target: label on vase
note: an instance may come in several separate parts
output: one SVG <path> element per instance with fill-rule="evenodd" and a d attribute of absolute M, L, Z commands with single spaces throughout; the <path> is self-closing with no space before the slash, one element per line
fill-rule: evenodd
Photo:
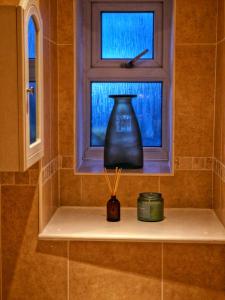
<path fill-rule="evenodd" d="M 124 133 L 131 132 L 132 130 L 131 120 L 131 116 L 129 115 L 125 115 L 125 114 L 123 115 L 117 115 L 116 118 L 116 132 Z"/>

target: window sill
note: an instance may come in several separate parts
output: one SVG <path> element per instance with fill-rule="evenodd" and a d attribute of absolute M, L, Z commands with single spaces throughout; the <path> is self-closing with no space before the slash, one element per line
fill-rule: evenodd
<path fill-rule="evenodd" d="M 191 209 L 171 208 L 165 210 L 165 219 L 161 222 L 144 222 L 138 221 L 136 215 L 137 213 L 136 208 L 122 208 L 121 213 L 121 222 L 111 223 L 106 221 L 106 211 L 105 207 L 59 207 L 43 231 L 39 234 L 39 238 L 43 240 L 68 240 L 91 241 L 119 241 L 142 242 L 161 242 L 204 243 L 225 244 L 225 229 L 216 216 L 212 209 Z"/>
<path fill-rule="evenodd" d="M 148 175 L 157 176 L 157 175 L 164 176 L 173 175 L 170 165 L 167 161 L 145 161 L 144 163 L 144 167 L 141 169 L 125 169 L 121 172 L 125 175 Z M 85 175 L 92 174 L 97 174 L 95 175 L 101 174 L 104 170 L 103 164 L 102 160 L 86 160 L 84 161 L 83 161 L 79 168 L 78 167 L 75 171 L 76 174 L 81 174 Z"/>

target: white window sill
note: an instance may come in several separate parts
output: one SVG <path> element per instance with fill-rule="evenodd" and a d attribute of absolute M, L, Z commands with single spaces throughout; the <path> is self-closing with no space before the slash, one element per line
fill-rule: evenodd
<path fill-rule="evenodd" d="M 173 175 L 173 173 L 169 164 L 167 161 L 145 161 L 144 163 L 144 167 L 141 169 L 125 169 L 121 172 L 125 175 L 155 175 L 153 176 L 161 175 L 159 176 L 166 175 Z M 78 167 L 75 171 L 76 174 L 82 174 L 86 175 L 91 174 L 96 174 L 96 175 L 100 174 L 104 171 L 103 162 L 102 160 L 86 160 L 84 161 L 83 161 L 79 168 Z"/>
<path fill-rule="evenodd" d="M 165 209 L 165 219 L 160 222 L 142 222 L 137 220 L 137 213 L 136 208 L 122 208 L 121 213 L 121 221 L 113 223 L 106 221 L 106 209 L 103 207 L 59 207 L 43 231 L 39 234 L 39 238 L 43 240 L 68 240 L 91 241 L 119 241 L 142 242 L 168 242 L 199 243 L 225 243 L 225 229 L 216 216 L 212 209 Z"/>

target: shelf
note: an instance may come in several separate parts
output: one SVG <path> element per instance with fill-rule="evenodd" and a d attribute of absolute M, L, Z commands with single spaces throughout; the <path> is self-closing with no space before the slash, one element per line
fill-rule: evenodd
<path fill-rule="evenodd" d="M 213 210 L 209 209 L 165 209 L 165 220 L 161 222 L 142 222 L 137 220 L 136 215 L 136 208 L 122 208 L 121 213 L 121 222 L 111 223 L 106 221 L 105 207 L 59 207 L 50 221 L 44 229 L 39 235 L 39 238 L 45 240 L 68 240 L 91 241 L 113 241 L 148 242 L 173 242 L 196 243 L 225 243 L 225 229 L 216 216 Z"/>

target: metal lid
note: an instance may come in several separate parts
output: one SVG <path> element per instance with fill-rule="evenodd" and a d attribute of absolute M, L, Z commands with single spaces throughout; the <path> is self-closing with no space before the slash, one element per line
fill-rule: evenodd
<path fill-rule="evenodd" d="M 147 200 L 153 200 L 151 201 L 158 200 L 162 200 L 161 193 L 153 192 L 142 192 L 144 193 L 140 193 L 139 195 Z"/>

